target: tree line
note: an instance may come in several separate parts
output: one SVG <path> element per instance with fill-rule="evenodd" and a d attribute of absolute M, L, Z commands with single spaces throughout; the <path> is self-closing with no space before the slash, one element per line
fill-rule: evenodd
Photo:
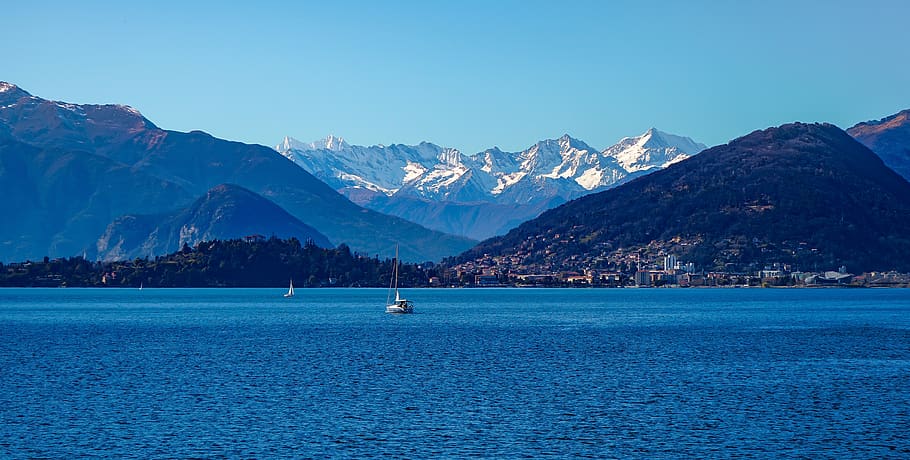
<path fill-rule="evenodd" d="M 382 259 L 354 252 L 345 244 L 329 249 L 319 247 L 310 241 L 302 243 L 295 238 L 286 239 L 272 238 L 249 241 L 241 239 L 201 242 L 193 247 L 185 244 L 180 251 L 163 256 L 111 262 L 90 261 L 80 256 L 5 264 L 0 263 L 0 287 L 58 286 L 79 287 L 284 287 L 293 279 L 295 287 L 389 287 L 394 259 Z M 403 287 L 426 286 L 430 277 L 435 276 L 437 267 L 430 263 L 421 265 L 400 263 L 399 285 Z"/>

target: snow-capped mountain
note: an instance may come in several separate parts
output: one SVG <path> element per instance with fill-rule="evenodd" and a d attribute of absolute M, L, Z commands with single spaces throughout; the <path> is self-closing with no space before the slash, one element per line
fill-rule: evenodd
<path fill-rule="evenodd" d="M 314 142 L 306 143 L 287 137 L 275 147 L 277 151 L 337 189 L 365 189 L 391 196 L 400 193 L 433 200 L 454 201 L 524 202 L 541 201 L 560 196 L 568 199 L 617 184 L 630 174 L 667 166 L 697 153 L 706 147 L 689 138 L 664 133 L 653 128 L 639 136 L 626 138 L 601 152 L 566 134 L 558 139 L 543 140 L 520 152 L 506 152 L 495 147 L 467 157 L 457 150 L 425 142 L 412 146 L 402 144 L 365 146 L 349 145 L 343 138 L 332 136 Z"/>
<path fill-rule="evenodd" d="M 584 194 L 599 187 L 612 185 L 627 175 L 613 158 L 603 156 L 600 152 L 581 141 L 565 135 L 558 139 L 541 141 L 521 152 L 511 153 L 488 151 L 475 155 L 476 159 L 483 164 L 481 168 L 497 179 L 496 186 L 489 191 L 499 203 L 533 203 L 557 197 L 567 200 Z"/>
<path fill-rule="evenodd" d="M 327 138 L 308 143 L 305 143 L 289 137 L 285 137 L 281 144 L 276 147 L 276 150 L 281 151 L 298 150 L 305 151 L 320 150 L 341 151 L 351 146 L 341 138 L 330 134 Z"/>
<path fill-rule="evenodd" d="M 455 149 L 424 142 L 417 145 L 377 145 L 366 147 L 347 144 L 342 138 L 331 136 L 314 142 L 306 143 L 287 137 L 275 147 L 277 151 L 357 203 L 384 212 L 397 213 L 412 212 L 407 218 L 432 228 L 476 238 L 488 237 L 492 227 L 496 233 L 507 231 L 517 221 L 533 217 L 542 210 L 589 193 L 611 187 L 646 171 L 661 168 L 699 152 L 706 147 L 688 138 L 667 134 L 652 128 L 640 136 L 623 139 L 602 152 L 568 135 L 539 142 L 520 152 L 504 152 L 496 147 L 468 156 Z M 465 230 L 459 216 L 439 209 L 439 203 L 509 205 L 510 212 L 487 213 L 503 220 L 501 226 L 484 222 L 482 231 Z M 433 211 L 423 213 L 417 209 L 421 200 L 432 204 Z M 458 206 L 462 213 L 471 212 L 468 207 Z M 426 221 L 415 218 L 414 214 L 426 216 Z M 445 214 L 447 223 L 437 222 Z"/>
<path fill-rule="evenodd" d="M 615 158 L 622 167 L 630 173 L 665 167 L 694 155 L 707 148 L 704 144 L 698 143 L 689 138 L 661 132 L 653 127 L 641 136 L 624 138 L 614 145 L 604 150 L 603 155 Z"/>
<path fill-rule="evenodd" d="M 351 146 L 342 139 L 331 135 L 324 139 L 309 143 L 305 143 L 287 136 L 276 148 L 277 151 L 336 189 L 359 188 L 381 193 L 391 196 L 404 186 L 413 183 L 416 179 L 424 177 L 438 167 L 444 170 L 450 165 L 457 168 L 459 153 L 453 149 L 449 149 L 425 142 L 412 146 L 402 144 L 365 146 Z"/>

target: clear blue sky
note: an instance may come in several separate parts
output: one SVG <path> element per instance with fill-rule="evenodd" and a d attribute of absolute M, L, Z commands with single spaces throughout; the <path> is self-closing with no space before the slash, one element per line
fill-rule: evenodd
<path fill-rule="evenodd" d="M 333 132 L 356 144 L 432 142 L 471 153 L 496 145 L 506 150 L 520 150 L 539 140 L 568 133 L 600 149 L 652 126 L 714 145 L 764 127 L 795 121 L 828 121 L 845 128 L 859 121 L 884 117 L 910 106 L 910 1 L 575 1 L 403 1 L 237 2 L 154 1 L 150 2 L 90 1 L 7 2 L 2 8 L 0 77 L 42 97 L 80 103 L 121 103 L 131 105 L 162 128 L 185 131 L 199 129 L 227 139 L 273 145 L 287 134 L 309 142 Z"/>

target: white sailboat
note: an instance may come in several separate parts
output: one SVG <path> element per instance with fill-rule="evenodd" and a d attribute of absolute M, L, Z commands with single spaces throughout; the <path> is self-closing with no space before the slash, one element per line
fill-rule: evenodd
<path fill-rule="evenodd" d="M 285 294 L 284 295 L 285 298 L 289 298 L 294 296 L 294 291 L 293 282 L 294 281 L 290 280 L 290 284 L 288 292 Z"/>
<path fill-rule="evenodd" d="M 401 298 L 399 294 L 398 287 L 399 264 L 398 251 L 398 245 L 396 245 L 396 252 L 393 264 L 393 276 L 390 282 L 390 288 L 387 296 L 386 311 L 388 313 L 393 313 L 404 314 L 413 313 L 413 304 L 411 301 Z M 390 302 L 391 294 L 394 285 L 395 298 L 394 302 Z"/>

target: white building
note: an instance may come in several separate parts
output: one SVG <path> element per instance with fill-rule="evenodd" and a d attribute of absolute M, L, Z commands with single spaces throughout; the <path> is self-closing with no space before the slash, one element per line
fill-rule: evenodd
<path fill-rule="evenodd" d="M 675 255 L 667 255 L 664 259 L 664 270 L 672 270 L 679 269 L 678 261 Z"/>

